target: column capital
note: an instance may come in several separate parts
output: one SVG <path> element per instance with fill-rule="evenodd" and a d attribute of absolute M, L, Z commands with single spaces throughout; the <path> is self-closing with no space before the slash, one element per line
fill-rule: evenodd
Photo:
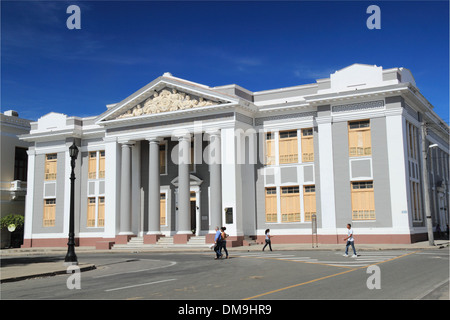
<path fill-rule="evenodd" d="M 133 140 L 123 140 L 121 141 L 117 141 L 121 144 L 122 148 L 126 146 L 132 147 L 130 146 L 132 146 L 137 142 Z"/>
<path fill-rule="evenodd" d="M 192 140 L 192 136 L 191 133 L 182 133 L 178 134 L 174 134 L 173 136 L 179 141 L 190 141 Z"/>
<path fill-rule="evenodd" d="M 144 139 L 146 140 L 150 143 L 159 143 L 163 141 L 164 139 L 163 137 L 159 136 L 149 136 Z"/>
<path fill-rule="evenodd" d="M 214 136 L 215 137 L 219 137 L 220 139 L 221 135 L 221 129 L 219 128 L 208 128 L 210 129 L 205 129 L 205 134 L 206 134 L 210 137 Z"/>

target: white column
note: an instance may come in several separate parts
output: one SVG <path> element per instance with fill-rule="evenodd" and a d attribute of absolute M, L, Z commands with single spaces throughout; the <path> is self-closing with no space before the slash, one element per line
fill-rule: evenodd
<path fill-rule="evenodd" d="M 161 139 L 159 138 L 148 138 L 149 144 L 149 184 L 148 188 L 149 192 L 148 199 L 148 230 L 147 235 L 157 235 L 161 234 L 160 229 L 160 164 L 159 147 Z"/>
<path fill-rule="evenodd" d="M 131 174 L 132 178 L 131 204 L 132 210 L 132 229 L 133 234 L 142 235 L 144 227 L 141 223 L 141 146 L 140 141 L 137 141 L 132 148 Z"/>
<path fill-rule="evenodd" d="M 333 152 L 332 139 L 332 131 L 331 116 L 325 116 L 316 118 L 318 125 L 318 135 L 319 157 L 320 179 L 320 190 L 321 214 L 322 234 L 336 234 L 336 219 L 335 204 L 334 181 Z"/>
<path fill-rule="evenodd" d="M 192 234 L 191 230 L 190 221 L 190 184 L 189 177 L 190 155 L 190 135 L 183 135 L 178 137 L 179 145 L 179 156 L 178 173 L 179 171 L 178 180 L 178 229 L 177 234 L 185 235 L 186 234 Z"/>
<path fill-rule="evenodd" d="M 209 148 L 210 152 L 209 158 L 210 184 L 210 232 L 215 233 L 214 228 L 217 226 L 222 227 L 222 191 L 221 168 L 221 134 L 220 129 L 216 131 L 209 132 L 210 142 Z"/>
<path fill-rule="evenodd" d="M 132 145 L 129 143 L 124 143 L 120 146 L 122 147 L 121 180 L 120 201 L 120 230 L 119 235 L 133 235 L 131 227 L 132 218 L 131 193 L 132 182 L 131 175 L 131 151 Z"/>
<path fill-rule="evenodd" d="M 105 141 L 105 217 L 104 238 L 114 238 L 118 231 L 119 224 L 118 222 L 120 210 L 120 170 L 121 164 L 120 151 L 120 147 L 115 138 L 106 138 Z"/>
<path fill-rule="evenodd" d="M 34 189 L 35 167 L 35 159 L 36 155 L 34 147 L 27 151 L 28 157 L 28 161 L 27 184 L 27 190 L 25 206 L 25 215 L 24 238 L 24 246 L 32 246 L 32 233 L 33 227 L 32 229 L 33 214 L 34 210 L 33 209 L 34 203 L 33 199 L 34 195 Z"/>

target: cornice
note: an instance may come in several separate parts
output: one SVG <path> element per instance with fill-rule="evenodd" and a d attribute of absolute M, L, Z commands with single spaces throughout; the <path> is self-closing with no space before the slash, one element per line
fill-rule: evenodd
<path fill-rule="evenodd" d="M 319 94 L 307 96 L 304 97 L 305 101 L 313 105 L 318 105 L 340 103 L 358 99 L 368 99 L 374 98 L 374 99 L 386 96 L 399 95 L 407 91 L 408 91 L 409 83 L 401 83 L 382 87 L 364 88 L 366 89 L 337 92 L 332 92 L 324 94 Z"/>

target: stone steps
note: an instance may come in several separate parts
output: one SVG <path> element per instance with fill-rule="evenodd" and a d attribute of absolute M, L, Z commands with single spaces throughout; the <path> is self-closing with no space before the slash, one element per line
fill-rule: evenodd
<path fill-rule="evenodd" d="M 207 248 L 210 246 L 205 243 L 205 236 L 192 236 L 186 244 L 173 244 L 173 237 L 160 237 L 156 244 L 144 244 L 144 240 L 143 237 L 134 237 L 129 240 L 127 244 L 116 244 L 110 249 L 115 250 L 128 250 L 133 249 L 140 250 L 138 249 L 163 248 Z"/>

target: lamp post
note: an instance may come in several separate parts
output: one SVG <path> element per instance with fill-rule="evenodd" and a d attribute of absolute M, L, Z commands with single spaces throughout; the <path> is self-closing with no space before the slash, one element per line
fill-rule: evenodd
<path fill-rule="evenodd" d="M 67 265 L 78 265 L 77 257 L 75 253 L 74 224 L 74 191 L 75 175 L 74 171 L 75 165 L 75 161 L 77 158 L 79 150 L 78 149 L 74 142 L 69 148 L 69 153 L 71 160 L 71 174 L 70 178 L 71 182 L 70 197 L 70 207 L 69 228 L 68 249 L 65 259 L 64 264 Z"/>
<path fill-rule="evenodd" d="M 434 247 L 434 239 L 431 213 L 430 206 L 429 184 L 428 165 L 427 161 L 428 157 L 428 150 L 437 146 L 437 144 L 433 144 L 427 147 L 426 144 L 426 125 L 424 122 L 422 125 L 422 158 L 423 162 L 422 169 L 423 184 L 424 202 L 424 206 L 426 218 L 426 223 L 428 235 L 429 245 Z"/>

